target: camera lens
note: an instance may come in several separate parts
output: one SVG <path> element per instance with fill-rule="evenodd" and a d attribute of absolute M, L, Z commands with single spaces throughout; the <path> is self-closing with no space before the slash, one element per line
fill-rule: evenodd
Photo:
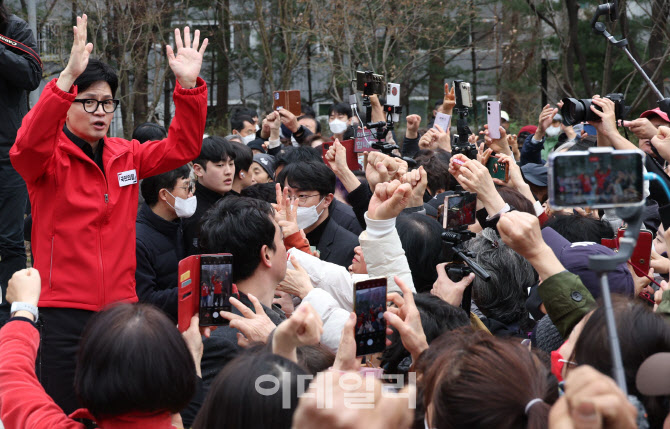
<path fill-rule="evenodd" d="M 589 121 L 596 122 L 601 121 L 601 118 L 591 110 L 592 100 L 590 99 L 584 99 L 580 101 L 584 104 L 585 110 L 585 121 Z M 602 110 L 599 106 L 595 105 L 594 106 L 597 110 L 602 111 Z"/>
<path fill-rule="evenodd" d="M 563 118 L 563 125 L 574 125 L 581 122 L 585 120 L 585 107 L 581 100 L 573 98 L 565 98 L 561 101 L 563 102 L 563 106 L 561 109 L 561 114 Z"/>

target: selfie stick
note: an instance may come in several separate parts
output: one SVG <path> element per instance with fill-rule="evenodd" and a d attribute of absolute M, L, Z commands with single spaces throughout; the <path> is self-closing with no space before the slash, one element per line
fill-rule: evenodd
<path fill-rule="evenodd" d="M 644 205 L 630 207 L 620 207 L 616 209 L 616 214 L 629 225 L 623 236 L 619 241 L 620 245 L 617 255 L 593 255 L 589 257 L 589 269 L 598 273 L 600 277 L 601 290 L 605 312 L 606 322 L 610 345 L 614 379 L 621 390 L 627 395 L 627 388 L 623 363 L 611 298 L 607 273 L 616 270 L 618 265 L 629 260 L 633 252 L 641 228 Z"/>
<path fill-rule="evenodd" d="M 600 16 L 607 15 L 611 22 L 616 21 L 618 12 L 617 1 L 613 2 L 600 5 L 597 7 L 596 12 L 591 21 L 591 26 L 594 32 L 603 36 L 613 45 L 622 49 L 626 54 L 631 62 L 646 82 L 650 88 L 655 94 L 658 99 L 658 104 L 661 110 L 670 116 L 670 98 L 665 98 L 632 55 L 627 47 L 628 43 L 626 39 L 616 40 L 606 29 L 606 25 L 598 20 Z"/>

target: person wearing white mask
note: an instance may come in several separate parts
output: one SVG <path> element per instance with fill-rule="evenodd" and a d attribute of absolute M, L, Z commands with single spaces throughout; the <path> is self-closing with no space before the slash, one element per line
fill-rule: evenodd
<path fill-rule="evenodd" d="M 253 141 L 256 137 L 256 128 L 255 123 L 252 117 L 247 115 L 237 115 L 239 116 L 234 116 L 230 119 L 232 134 L 239 134 L 243 140 L 243 142 L 245 145 Z"/>
<path fill-rule="evenodd" d="M 338 138 L 341 141 L 354 137 L 353 127 L 351 127 L 353 114 L 350 105 L 346 103 L 336 103 L 331 106 L 329 110 L 329 127 L 332 134 L 332 139 Z"/>
<path fill-rule="evenodd" d="M 334 173 L 322 162 L 312 161 L 290 163 L 285 166 L 278 175 L 276 181 L 288 190 L 288 196 L 298 205 L 297 212 L 297 219 L 298 227 L 304 231 L 311 246 L 315 246 L 319 253 L 322 260 L 346 267 L 350 265 L 354 257 L 354 248 L 360 243 L 357 236 L 337 223 L 335 219 L 330 215 L 330 207 L 333 202 L 336 178 Z"/>
<path fill-rule="evenodd" d="M 152 304 L 163 310 L 172 320 L 177 321 L 178 262 L 185 257 L 183 246 L 181 218 L 188 218 L 196 211 L 197 201 L 193 194 L 194 186 L 190 178 L 191 171 L 187 164 L 174 170 L 155 176 L 144 179 L 141 185 L 141 192 L 145 201 L 140 207 L 136 222 L 136 252 L 137 266 L 135 274 L 136 284 L 136 291 L 139 301 Z"/>

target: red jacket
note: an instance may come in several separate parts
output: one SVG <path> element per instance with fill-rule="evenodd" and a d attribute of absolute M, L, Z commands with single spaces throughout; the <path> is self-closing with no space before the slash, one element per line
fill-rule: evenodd
<path fill-rule="evenodd" d="M 29 321 L 15 320 L 7 323 L 0 331 L 0 418 L 7 429 L 18 428 L 24 429 L 39 428 L 62 429 L 84 429 L 84 425 L 69 418 L 62 410 L 46 393 L 36 377 L 35 370 L 35 361 L 40 339 L 38 330 Z M 107 429 L 141 429 L 173 429 L 170 415 L 168 411 L 151 415 L 135 413 L 96 422 L 100 428 Z M 84 410 L 77 410 L 72 417 L 94 418 Z"/>
<path fill-rule="evenodd" d="M 175 113 L 167 139 L 139 144 L 137 140 L 129 141 L 119 138 L 105 138 L 103 151 L 104 175 L 98 166 L 62 132 L 68 110 L 78 92 L 75 86 L 70 93 L 60 91 L 54 79 L 45 88 L 38 102 L 24 119 L 10 154 L 11 163 L 26 182 L 32 207 L 32 247 L 35 267 L 41 273 L 42 289 L 39 307 L 60 307 L 99 311 L 108 304 L 119 301 L 137 301 L 135 286 L 135 225 L 138 201 L 139 179 L 170 171 L 195 159 L 200 152 L 207 110 L 207 89 L 204 80 L 198 79 L 197 88 L 188 90 L 181 88 L 178 82 L 174 93 Z M 121 186 L 128 177 L 134 170 L 137 183 Z"/>

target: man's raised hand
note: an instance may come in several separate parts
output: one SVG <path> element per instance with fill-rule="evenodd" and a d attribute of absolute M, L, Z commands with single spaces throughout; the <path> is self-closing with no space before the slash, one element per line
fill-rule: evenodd
<path fill-rule="evenodd" d="M 87 37 L 87 15 L 83 14 L 81 17 L 77 16 L 77 25 L 73 27 L 74 38 L 70 56 L 66 67 L 61 74 L 57 82 L 57 86 L 63 91 L 68 92 L 74 82 L 84 71 L 87 67 L 90 55 L 93 49 L 93 43 L 86 43 Z"/>
<path fill-rule="evenodd" d="M 412 193 L 412 187 L 409 183 L 402 184 L 397 180 L 390 182 L 383 182 L 376 185 L 374 193 L 369 203 L 367 215 L 370 219 L 379 220 L 389 219 L 397 217 L 404 208 L 406 208 Z"/>
<path fill-rule="evenodd" d="M 184 38 L 183 42 L 178 28 L 175 29 L 175 41 L 177 49 L 176 57 L 171 46 L 166 44 L 166 52 L 169 64 L 179 83 L 183 88 L 187 89 L 194 88 L 200 71 L 205 50 L 208 44 L 208 38 L 204 39 L 199 49 L 198 48 L 200 36 L 200 30 L 195 30 L 193 42 L 191 44 L 190 27 L 184 27 Z"/>

